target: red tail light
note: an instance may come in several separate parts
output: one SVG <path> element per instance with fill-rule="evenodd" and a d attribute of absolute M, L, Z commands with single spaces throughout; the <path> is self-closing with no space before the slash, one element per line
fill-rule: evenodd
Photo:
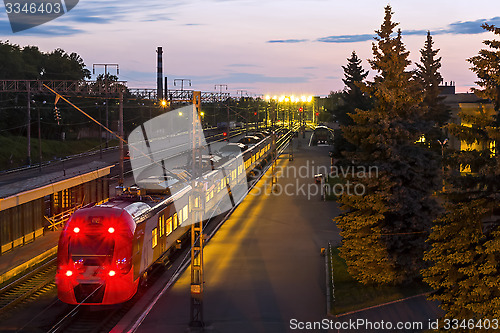
<path fill-rule="evenodd" d="M 73 274 L 74 273 L 70 270 L 67 270 L 65 273 L 65 274 L 67 277 L 71 277 Z"/>
<path fill-rule="evenodd" d="M 111 228 L 108 228 L 108 232 L 111 234 L 115 232 L 115 229 L 113 227 L 109 227 Z"/>
<path fill-rule="evenodd" d="M 73 230 L 74 233 L 79 233 L 80 232 L 80 228 L 79 227 L 75 227 Z"/>
<path fill-rule="evenodd" d="M 116 272 L 114 270 L 110 270 L 108 273 L 109 276 L 112 277 L 116 275 Z"/>

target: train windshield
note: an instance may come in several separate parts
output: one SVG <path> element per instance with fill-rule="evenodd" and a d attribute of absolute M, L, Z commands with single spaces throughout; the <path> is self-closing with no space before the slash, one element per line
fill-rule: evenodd
<path fill-rule="evenodd" d="M 98 235 L 88 235 L 83 239 L 76 239 L 74 238 L 70 240 L 69 248 L 69 252 L 74 262 L 83 262 L 83 265 L 88 266 L 102 266 L 112 262 L 114 247 L 114 240 L 105 239 Z"/>

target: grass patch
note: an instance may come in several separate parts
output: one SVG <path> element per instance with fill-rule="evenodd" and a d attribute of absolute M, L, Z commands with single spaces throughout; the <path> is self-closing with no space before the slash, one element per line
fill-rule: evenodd
<path fill-rule="evenodd" d="M 332 309 L 331 313 L 335 315 L 361 309 L 420 294 L 431 291 L 431 288 L 426 284 L 422 282 L 403 286 L 386 286 L 364 285 L 358 282 L 351 277 L 347 271 L 347 267 L 345 261 L 340 257 L 338 248 L 332 248 L 332 254 L 330 260 L 331 267 L 333 267 L 333 277 L 335 286 L 334 293 L 335 299 L 332 305 Z"/>
<path fill-rule="evenodd" d="M 99 139 L 71 140 L 62 141 L 58 140 L 52 140 L 42 139 L 42 161 L 49 161 L 55 159 L 91 151 L 99 150 Z M 22 136 L 0 136 L 0 170 L 12 169 L 26 165 L 27 157 L 27 138 Z M 39 147 L 37 138 L 32 138 L 31 143 L 31 156 L 32 164 L 39 163 Z M 116 139 L 109 142 L 110 147 L 118 144 Z M 104 139 L 103 141 L 103 149 L 104 147 Z"/>
<path fill-rule="evenodd" d="M 334 193 L 335 191 L 335 185 L 339 184 L 343 186 L 346 182 L 345 178 L 341 177 L 327 177 L 326 181 L 326 185 L 328 186 L 330 190 L 325 193 L 325 200 L 330 201 L 336 201 L 339 197 Z M 337 190 L 339 193 L 339 186 L 337 186 Z"/>

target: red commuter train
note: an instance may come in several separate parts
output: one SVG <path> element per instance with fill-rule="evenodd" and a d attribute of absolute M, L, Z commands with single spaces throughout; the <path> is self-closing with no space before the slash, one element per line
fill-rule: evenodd
<path fill-rule="evenodd" d="M 133 297 L 137 290 L 141 277 L 145 276 L 154 263 L 166 258 L 181 240 L 189 234 L 190 226 L 187 222 L 191 212 L 190 194 L 191 186 L 187 185 L 172 195 L 165 193 L 144 194 L 139 190 L 129 192 L 102 204 L 85 206 L 74 213 L 65 226 L 60 237 L 58 251 L 58 266 L 56 274 L 56 280 L 59 300 L 69 304 L 86 304 L 101 305 L 122 303 Z M 229 160 L 219 168 L 203 175 L 206 181 L 206 197 L 205 210 L 208 215 L 220 213 L 220 203 L 229 192 L 232 202 L 239 186 L 246 191 L 248 173 L 263 163 L 271 153 L 271 139 L 268 137 L 246 151 L 239 157 Z"/>

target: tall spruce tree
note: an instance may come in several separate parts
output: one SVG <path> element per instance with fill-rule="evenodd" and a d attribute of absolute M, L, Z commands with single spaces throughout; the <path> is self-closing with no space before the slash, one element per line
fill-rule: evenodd
<path fill-rule="evenodd" d="M 354 186 L 365 191 L 364 196 L 346 192 L 340 198 L 345 213 L 336 218 L 343 240 L 340 251 L 348 266 L 349 273 L 363 283 L 397 284 L 412 281 L 420 276 L 426 239 L 430 231 L 430 225 L 436 214 L 437 204 L 429 195 L 437 185 L 435 154 L 415 143 L 426 129 L 426 122 L 422 122 L 423 109 L 421 105 L 423 97 L 411 71 L 405 69 L 410 65 L 409 54 L 402 42 L 400 29 L 393 37 L 397 23 L 392 22 L 391 6 L 387 6 L 383 23 L 372 46 L 374 57 L 370 62 L 372 69 L 378 73 L 362 90 L 374 98 L 374 107 L 369 110 L 358 110 L 352 115 L 353 125 L 343 127 L 344 137 L 358 148 L 347 156 L 353 161 L 354 170 L 361 171 L 376 167 L 379 174 L 357 172 L 348 180 Z"/>
<path fill-rule="evenodd" d="M 440 151 L 441 148 L 438 140 L 443 140 L 443 133 L 442 128 L 448 121 L 450 117 L 450 110 L 443 102 L 445 96 L 440 96 L 441 90 L 439 86 L 443 79 L 439 71 L 441 67 L 441 57 L 436 57 L 440 49 L 433 49 L 433 40 L 429 30 L 428 32 L 424 48 L 420 50 L 421 55 L 420 62 L 416 64 L 417 68 L 415 73 L 417 81 L 420 85 L 424 95 L 422 105 L 424 108 L 424 120 L 431 122 L 431 126 L 428 132 L 424 133 L 427 145 L 436 151 Z"/>
<path fill-rule="evenodd" d="M 499 114 L 500 106 L 500 41 L 488 40 L 483 43 L 493 50 L 482 49 L 477 56 L 468 59 L 479 79 L 476 83 L 483 89 L 476 89 L 476 94 L 494 103 L 494 112 L 488 112 L 486 107 L 479 107 L 476 113 L 461 113 L 462 124 L 448 124 L 449 131 L 461 141 L 473 146 L 473 148 L 455 152 L 450 158 L 450 171 L 446 177 L 451 187 L 445 192 L 447 201 L 445 214 L 435 221 L 429 240 L 431 248 L 424 257 L 432 264 L 423 273 L 425 281 L 436 290 L 431 297 L 440 301 L 440 305 L 446 312 L 446 317 L 461 320 L 495 318 L 500 316 L 500 165 L 498 150 L 500 139 Z M 500 36 L 500 29 L 486 24 L 483 28 Z"/>
<path fill-rule="evenodd" d="M 422 88 L 424 96 L 422 105 L 427 108 L 425 111 L 425 119 L 433 122 L 438 128 L 444 125 L 448 122 L 450 115 L 450 110 L 442 103 L 445 97 L 440 96 L 441 90 L 439 86 L 443 79 L 439 71 L 441 67 L 441 57 L 436 57 L 440 49 L 433 49 L 434 42 L 430 30 L 427 33 L 427 38 L 423 49 L 420 50 L 421 55 L 420 60 L 421 64 L 417 63 L 416 77 Z"/>
<path fill-rule="evenodd" d="M 357 55 L 355 51 L 353 51 L 350 58 L 349 57 L 347 66 L 342 66 L 344 73 L 344 79 L 341 80 L 345 83 L 345 88 L 341 95 L 342 103 L 334 111 L 335 120 L 343 127 L 354 124 L 350 115 L 356 112 L 356 109 L 367 110 L 370 106 L 370 101 L 366 94 L 362 91 L 360 87 L 364 82 L 369 72 L 364 70 L 361 65 L 362 60 Z M 334 149 L 334 155 L 340 157 L 343 151 L 353 151 L 356 147 L 349 143 L 344 137 L 341 130 L 335 134 Z"/>

